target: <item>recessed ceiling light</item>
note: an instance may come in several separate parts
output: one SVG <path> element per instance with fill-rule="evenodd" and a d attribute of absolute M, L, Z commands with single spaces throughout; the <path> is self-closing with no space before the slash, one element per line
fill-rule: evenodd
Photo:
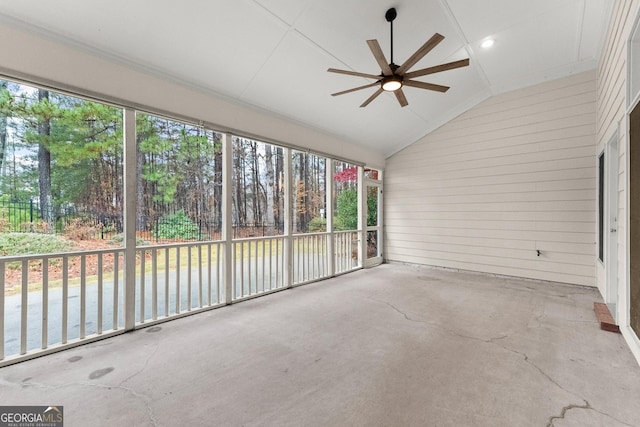
<path fill-rule="evenodd" d="M 491 38 L 485 40 L 481 43 L 481 47 L 486 49 L 490 47 L 494 44 L 495 40 Z"/>

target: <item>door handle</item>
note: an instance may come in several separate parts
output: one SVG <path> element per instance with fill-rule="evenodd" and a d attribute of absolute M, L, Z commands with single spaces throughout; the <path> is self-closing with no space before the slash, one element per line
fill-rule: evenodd
<path fill-rule="evenodd" d="M 617 232 L 617 229 L 616 228 L 612 228 L 611 227 L 610 232 L 614 233 L 612 232 Z"/>

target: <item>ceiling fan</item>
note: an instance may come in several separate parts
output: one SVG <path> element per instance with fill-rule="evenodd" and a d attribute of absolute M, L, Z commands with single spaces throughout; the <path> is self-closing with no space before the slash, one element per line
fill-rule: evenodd
<path fill-rule="evenodd" d="M 409 72 L 412 67 L 443 40 L 444 36 L 436 33 L 400 66 L 393 62 L 393 22 L 397 15 L 396 8 L 390 8 L 385 15 L 385 19 L 391 24 L 391 61 L 388 63 L 377 40 L 367 40 L 368 45 L 381 69 L 381 74 L 377 75 L 330 68 L 326 71 L 336 73 L 375 79 L 375 82 L 332 94 L 333 97 L 376 86 L 380 87 L 359 107 L 365 107 L 385 91 L 394 93 L 401 107 L 409 105 L 402 89 L 405 86 L 441 92 L 446 92 L 450 87 L 413 80 L 414 78 L 470 65 L 469 58 Z"/>

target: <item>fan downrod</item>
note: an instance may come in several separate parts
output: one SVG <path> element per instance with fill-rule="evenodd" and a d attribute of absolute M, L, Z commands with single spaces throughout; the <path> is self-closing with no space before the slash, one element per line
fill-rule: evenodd
<path fill-rule="evenodd" d="M 385 17 L 386 21 L 390 23 L 390 64 L 391 66 L 395 65 L 393 61 L 393 22 L 397 16 L 397 12 L 395 8 L 389 8 L 385 14 Z M 392 71 L 395 73 L 395 70 Z"/>

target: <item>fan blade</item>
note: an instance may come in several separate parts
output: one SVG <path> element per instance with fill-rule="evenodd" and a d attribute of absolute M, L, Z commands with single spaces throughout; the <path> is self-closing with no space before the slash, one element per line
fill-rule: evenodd
<path fill-rule="evenodd" d="M 353 71 L 336 69 L 332 68 L 330 68 L 326 71 L 330 72 L 342 74 L 355 76 L 368 78 L 375 79 L 380 79 L 380 75 L 375 75 L 357 72 Z"/>
<path fill-rule="evenodd" d="M 400 103 L 401 107 L 404 107 L 408 105 L 408 102 L 401 88 L 394 92 L 399 103 Z"/>
<path fill-rule="evenodd" d="M 377 85 L 379 85 L 379 83 L 377 80 L 376 82 L 358 87 L 339 92 L 331 94 L 332 96 L 336 96 L 345 94 L 349 93 L 363 89 L 371 87 Z"/>
<path fill-rule="evenodd" d="M 360 107 L 365 107 L 370 103 L 378 96 L 383 92 L 383 88 L 379 88 L 376 92 L 367 99 Z"/>
<path fill-rule="evenodd" d="M 418 81 L 410 80 L 404 80 L 403 83 L 404 86 L 409 86 L 424 89 L 441 92 L 446 92 L 451 87 L 427 83 Z"/>
<path fill-rule="evenodd" d="M 422 76 L 441 72 L 462 67 L 469 65 L 469 58 L 461 60 L 427 68 L 410 72 L 405 74 L 404 77 L 410 79 Z"/>
<path fill-rule="evenodd" d="M 409 58 L 396 70 L 396 74 L 403 75 L 407 71 L 420 60 L 429 52 L 439 44 L 445 37 L 439 34 L 440 33 L 436 33 L 424 44 Z"/>
<path fill-rule="evenodd" d="M 392 75 L 393 71 L 391 70 L 390 66 L 387 62 L 383 52 L 377 40 L 373 39 L 374 40 L 367 40 L 368 45 L 380 67 L 383 75 L 388 76 Z"/>

